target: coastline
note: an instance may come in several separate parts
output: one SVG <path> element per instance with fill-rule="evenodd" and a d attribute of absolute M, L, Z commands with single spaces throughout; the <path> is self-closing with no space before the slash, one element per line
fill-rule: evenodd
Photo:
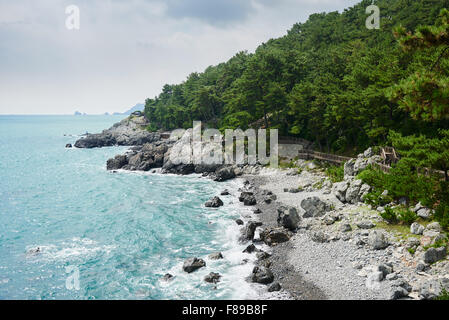
<path fill-rule="evenodd" d="M 324 248 L 322 244 L 315 244 L 309 237 L 305 226 L 299 230 L 289 241 L 278 245 L 272 248 L 271 268 L 277 280 L 281 285 L 294 299 L 301 300 L 355 300 L 370 299 L 387 300 L 392 288 L 384 283 L 381 289 L 373 291 L 366 288 L 364 279 L 357 275 L 358 270 L 354 269 L 350 261 L 344 261 L 344 255 L 357 250 L 355 245 L 348 248 L 348 244 L 341 240 L 330 244 L 329 248 Z M 287 203 L 276 201 L 268 204 L 263 201 L 263 193 L 270 188 L 270 180 L 282 179 L 284 184 L 287 188 L 289 183 L 285 181 L 285 173 L 277 172 L 271 175 L 247 176 L 248 180 L 255 186 L 255 194 L 258 201 L 257 207 L 262 211 L 260 217 L 265 226 L 276 227 L 277 212 L 276 208 Z M 378 261 L 382 261 L 379 256 Z M 276 192 L 278 190 L 270 190 Z"/>
<path fill-rule="evenodd" d="M 191 128 L 179 140 L 163 139 L 160 134 L 148 133 L 138 130 L 138 145 L 136 143 L 133 119 L 127 119 L 102 133 L 86 137 L 76 143 L 76 147 L 84 144 L 86 148 L 107 146 L 118 141 L 132 147 L 123 155 L 119 155 L 107 161 L 107 170 L 114 173 L 119 170 L 181 175 L 197 174 L 217 182 L 245 180 L 242 187 L 231 193 L 235 201 L 241 202 L 253 212 L 243 214 L 237 223 L 240 227 L 239 245 L 247 244 L 246 252 L 251 258 L 242 260 L 243 265 L 254 260 L 254 268 L 245 278 L 259 288 L 258 293 L 261 299 L 334 300 L 374 300 L 429 299 L 438 295 L 441 281 L 449 283 L 448 275 L 449 263 L 447 257 L 435 265 L 423 262 L 428 254 L 426 247 L 442 234 L 438 223 L 425 224 L 424 235 L 418 239 L 412 232 L 390 228 L 379 215 L 381 208 L 373 208 L 363 203 L 362 198 L 371 190 L 370 186 L 357 179 L 358 172 L 379 160 L 371 148 L 345 164 L 343 182 L 332 183 L 321 167 L 311 161 L 295 160 L 296 169 L 270 169 L 259 166 L 202 165 L 184 164 L 184 159 L 189 158 L 191 138 Z M 223 206 L 220 199 L 213 198 L 208 201 Z M 210 146 L 203 142 L 203 152 L 208 152 Z M 139 143 L 148 140 L 153 142 Z"/>

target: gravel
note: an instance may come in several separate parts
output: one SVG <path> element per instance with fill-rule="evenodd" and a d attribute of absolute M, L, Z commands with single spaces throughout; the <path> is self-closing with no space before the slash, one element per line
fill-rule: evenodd
<path fill-rule="evenodd" d="M 338 300 L 356 300 L 389 299 L 393 289 L 390 281 L 379 282 L 375 285 L 367 284 L 367 277 L 370 272 L 370 268 L 383 262 L 387 262 L 391 257 L 393 249 L 374 251 L 358 245 L 352 238 L 347 241 L 340 240 L 323 243 L 317 243 L 311 240 L 311 231 L 300 229 L 289 242 L 275 246 L 272 251 L 271 268 L 275 279 L 294 299 L 307 300 L 321 300 L 325 299 Z M 295 193 L 285 192 L 284 189 L 297 188 L 302 185 L 312 185 L 320 180 L 320 176 L 306 172 L 298 176 L 289 176 L 277 171 L 277 173 L 263 174 L 256 176 L 245 176 L 255 187 L 254 194 L 257 200 L 257 207 L 263 212 L 258 216 L 265 226 L 277 227 L 277 208 L 282 205 L 297 207 L 300 217 L 304 211 L 300 206 L 302 200 L 309 197 L 316 196 L 331 203 L 337 211 L 346 207 L 332 194 L 325 194 L 320 190 L 312 190 Z M 270 190 L 277 196 L 277 200 L 270 203 L 264 203 L 262 194 L 264 190 Z M 306 225 L 314 223 L 316 219 L 312 218 L 302 224 Z"/>

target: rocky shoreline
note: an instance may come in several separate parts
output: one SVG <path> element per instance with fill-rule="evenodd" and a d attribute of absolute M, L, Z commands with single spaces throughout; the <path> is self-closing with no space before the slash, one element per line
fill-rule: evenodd
<path fill-rule="evenodd" d="M 378 214 L 385 208 L 372 208 L 362 203 L 362 198 L 370 191 L 370 187 L 356 178 L 357 173 L 380 159 L 370 150 L 345 164 L 345 181 L 333 184 L 314 163 L 300 160 L 296 161 L 297 169 L 284 170 L 263 168 L 262 166 L 196 165 L 186 162 L 190 151 L 187 147 L 191 142 L 191 132 L 187 131 L 179 140 L 162 139 L 161 133 L 149 133 L 144 130 L 145 119 L 127 119 L 98 135 L 90 135 L 78 141 L 74 146 L 80 148 L 90 148 L 114 145 L 128 145 L 132 147 L 127 153 L 108 160 L 107 169 L 113 172 L 120 170 L 157 172 L 154 169 L 161 169 L 163 173 L 185 174 L 197 173 L 219 182 L 241 177 L 246 181 L 239 191 L 239 201 L 246 206 L 254 208 L 252 216 L 236 222 L 241 226 L 241 242 L 249 244 L 245 252 L 258 257 L 253 272 L 248 277 L 248 281 L 266 286 L 266 292 L 284 292 L 283 298 L 304 300 L 341 299 L 359 300 L 432 299 L 439 295 L 443 288 L 449 289 L 449 261 L 446 256 L 446 248 L 428 248 L 445 235 L 437 223 L 413 224 L 408 233 L 389 227 Z M 206 265 L 202 259 L 193 257 L 186 262 L 183 268 L 187 272 L 192 272 Z M 224 205 L 219 196 L 227 196 L 224 192 L 206 203 L 206 207 L 218 207 Z M 428 218 L 429 210 L 421 206 L 415 210 L 422 219 Z M 219 283 L 221 275 L 212 273 L 204 280 L 211 283 Z M 210 152 L 208 145 L 203 144 L 203 153 Z"/>

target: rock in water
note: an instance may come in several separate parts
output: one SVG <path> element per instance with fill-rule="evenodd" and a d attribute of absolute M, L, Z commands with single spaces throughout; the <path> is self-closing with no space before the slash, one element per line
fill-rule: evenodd
<path fill-rule="evenodd" d="M 205 203 L 205 207 L 217 208 L 222 206 L 224 205 L 222 201 L 219 197 L 215 197 Z"/>
<path fill-rule="evenodd" d="M 253 270 L 251 277 L 251 281 L 256 283 L 265 284 L 269 284 L 273 282 L 274 281 L 274 277 L 272 273 L 268 268 L 261 266 L 256 266 Z"/>
<path fill-rule="evenodd" d="M 218 273 L 211 272 L 211 273 L 204 278 L 204 281 L 209 283 L 213 283 L 215 284 L 219 282 L 221 277 L 222 276 Z"/>
<path fill-rule="evenodd" d="M 300 218 L 295 207 L 288 207 L 282 206 L 278 208 L 278 215 L 277 222 L 279 226 L 284 227 L 292 231 L 296 230 L 300 221 Z"/>
<path fill-rule="evenodd" d="M 258 251 L 258 250 L 254 244 L 252 244 L 248 246 L 243 252 L 244 253 L 248 253 L 250 254 Z"/>
<path fill-rule="evenodd" d="M 121 169 L 128 164 L 128 160 L 126 155 L 117 155 L 116 157 L 107 161 L 107 170 L 116 170 Z"/>
<path fill-rule="evenodd" d="M 223 259 L 223 256 L 221 252 L 216 252 L 218 253 L 214 253 L 209 255 L 209 259 L 214 260 L 218 260 Z"/>
<path fill-rule="evenodd" d="M 232 179 L 236 177 L 235 173 L 233 169 L 234 168 L 227 166 L 229 167 L 224 167 L 217 170 L 215 173 L 216 178 L 213 180 L 220 182 L 226 181 Z"/>
<path fill-rule="evenodd" d="M 255 231 L 257 227 L 261 226 L 261 223 L 252 221 L 249 221 L 246 225 L 243 231 L 243 235 L 242 236 L 241 241 L 251 241 L 254 239 Z"/>
<path fill-rule="evenodd" d="M 167 273 L 167 275 L 166 273 L 162 279 L 164 281 L 169 281 L 173 279 L 175 277 L 169 273 Z"/>
<path fill-rule="evenodd" d="M 201 268 L 206 266 L 206 264 L 204 260 L 193 257 L 195 258 L 190 258 L 185 261 L 183 265 L 183 270 L 188 273 L 191 273 Z"/>

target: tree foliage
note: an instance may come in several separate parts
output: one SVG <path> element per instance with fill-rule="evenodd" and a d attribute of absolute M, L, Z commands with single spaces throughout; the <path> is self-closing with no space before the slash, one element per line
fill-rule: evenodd
<path fill-rule="evenodd" d="M 353 154 L 371 145 L 385 145 L 391 129 L 405 136 L 416 134 L 436 137 L 437 129 L 449 129 L 447 94 L 447 74 L 449 63 L 443 49 L 447 43 L 447 11 L 439 12 L 445 7 L 449 8 L 449 0 L 379 0 L 374 3 L 379 6 L 382 17 L 380 30 L 369 30 L 364 26 L 367 16 L 365 9 L 373 1 L 365 0 L 341 13 L 335 12 L 312 14 L 305 23 L 297 23 L 281 38 L 269 40 L 258 47 L 254 53 L 240 52 L 226 62 L 207 68 L 203 73 L 193 73 L 181 84 L 164 86 L 159 96 L 146 101 L 145 114 L 151 122 L 151 129 L 170 129 L 191 127 L 193 120 L 203 121 L 206 125 L 223 129 L 230 128 L 267 127 L 280 129 L 280 135 L 292 135 L 313 141 L 319 149 L 341 153 Z"/>
<path fill-rule="evenodd" d="M 415 33 L 407 32 L 404 27 L 399 27 L 395 29 L 395 35 L 399 40 L 400 45 L 405 51 L 414 53 L 418 64 L 417 71 L 396 85 L 390 93 L 390 97 L 411 114 L 413 118 L 425 121 L 432 121 L 449 118 L 449 34 L 449 11 L 443 8 L 434 26 L 425 25 L 418 27 Z"/>

